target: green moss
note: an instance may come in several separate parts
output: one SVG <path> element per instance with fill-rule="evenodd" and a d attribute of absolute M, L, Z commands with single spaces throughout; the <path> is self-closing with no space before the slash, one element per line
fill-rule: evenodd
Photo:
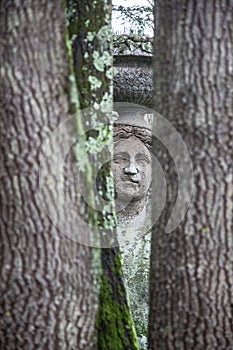
<path fill-rule="evenodd" d="M 114 286 L 106 275 L 102 274 L 99 301 L 99 309 L 97 321 L 98 337 L 98 349 L 101 350 L 139 350 L 136 334 L 127 303 L 124 297 L 124 294 L 121 285 Z M 117 272 L 121 275 L 121 264 L 119 257 L 115 257 L 115 263 L 113 262 L 114 267 L 112 269 L 112 273 Z"/>
<path fill-rule="evenodd" d="M 70 111 L 68 111 L 72 114 L 76 114 L 78 112 L 80 105 L 78 97 L 75 74 L 74 73 L 73 56 L 71 46 L 70 34 L 68 29 L 66 25 L 65 30 L 65 45 L 68 58 L 69 71 L 69 75 L 66 86 L 65 87 L 65 92 L 68 97 L 69 95 L 70 103 Z M 67 10 L 66 6 L 66 2 L 63 0 L 63 6 L 65 10 Z M 81 125 L 78 126 L 82 129 Z"/>
<path fill-rule="evenodd" d="M 112 121 L 112 97 L 113 93 L 112 68 L 112 39 L 109 14 L 111 5 L 111 1 L 96 2 L 96 8 L 95 15 L 90 16 L 90 9 L 93 9 L 94 2 L 89 0 L 85 4 L 85 10 L 80 2 L 67 0 L 70 5 L 67 19 L 69 30 L 70 40 L 66 36 L 66 42 L 70 63 L 70 77 L 68 82 L 69 94 L 72 103 L 77 114 L 77 122 L 76 129 L 81 136 L 82 120 L 78 110 L 89 107 L 88 119 L 82 118 L 87 127 L 90 120 L 90 126 L 97 129 L 96 135 L 88 135 L 79 146 L 90 156 L 93 163 L 98 159 L 98 154 L 102 151 L 106 153 L 106 159 L 110 159 L 109 155 L 113 154 L 112 131 L 111 125 Z M 99 251 L 93 251 L 92 267 L 96 273 L 95 277 L 96 289 L 99 293 L 99 308 L 96 323 L 98 334 L 98 350 L 139 350 L 136 333 L 133 324 L 123 281 L 121 256 L 119 251 L 110 249 L 103 249 L 100 251 L 101 257 L 101 267 Z M 88 222 L 96 226 L 105 228 L 115 226 L 114 214 L 109 218 L 108 214 L 113 212 L 111 200 L 106 202 L 106 204 L 97 217 L 96 211 L 92 210 L 88 214 Z M 106 167 L 101 175 L 102 183 L 102 195 L 108 199 L 113 199 L 114 189 L 110 168 Z M 80 169 L 82 165 L 88 187 L 94 188 L 91 175 L 92 169 L 89 162 L 85 163 L 82 157 L 76 157 Z M 97 200 L 91 192 L 88 202 L 95 209 L 94 201 Z M 101 112 L 102 119 L 100 124 L 97 111 Z M 77 60 L 74 68 L 72 56 Z M 77 147 L 76 154 L 81 155 L 81 151 Z M 70 49 L 73 43 L 73 55 Z"/>

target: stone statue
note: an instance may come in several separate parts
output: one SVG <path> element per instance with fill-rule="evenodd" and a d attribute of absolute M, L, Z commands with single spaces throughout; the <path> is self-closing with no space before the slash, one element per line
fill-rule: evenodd
<path fill-rule="evenodd" d="M 144 118 L 147 110 L 142 107 L 130 107 L 127 105 L 118 107 L 118 118 L 115 122 L 113 131 L 114 139 L 114 158 L 112 166 L 114 176 L 115 194 L 115 203 L 117 215 L 118 229 L 121 233 L 120 241 L 120 245 L 135 238 L 141 236 L 145 233 L 149 223 L 146 223 L 146 215 L 149 216 L 146 212 L 146 208 L 148 199 L 148 194 L 151 183 L 151 131 L 150 124 Z"/>
<path fill-rule="evenodd" d="M 115 202 L 117 217 L 117 225 L 118 239 L 121 249 L 123 257 L 123 270 L 131 307 L 133 317 L 139 339 L 146 338 L 147 334 L 148 308 L 148 301 L 150 253 L 150 226 L 149 193 L 151 182 L 151 129 L 150 125 L 146 119 L 146 109 L 142 107 L 130 107 L 126 104 L 117 108 L 118 117 L 114 124 L 113 134 L 114 138 L 114 159 L 112 165 L 114 178 L 115 196 Z"/>

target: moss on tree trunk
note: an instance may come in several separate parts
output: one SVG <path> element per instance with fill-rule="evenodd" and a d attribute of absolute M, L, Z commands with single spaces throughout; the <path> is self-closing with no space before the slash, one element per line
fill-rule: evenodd
<path fill-rule="evenodd" d="M 113 350 L 134 350 L 138 349 L 137 339 L 128 305 L 122 273 L 122 263 L 120 253 L 118 248 L 112 249 L 105 249 L 102 255 L 102 265 L 103 271 L 101 277 L 101 283 L 99 301 L 99 312 L 97 317 L 98 339 L 98 350 L 104 350 L 110 349 Z"/>
<path fill-rule="evenodd" d="M 97 125 L 103 123 L 108 126 L 108 137 L 111 141 L 107 150 L 105 150 L 105 159 L 111 159 L 113 155 L 113 146 L 111 129 L 112 121 L 113 91 L 113 59 L 111 25 L 111 0 L 101 0 L 95 1 L 91 0 L 85 1 L 85 6 L 79 1 L 74 1 L 68 0 L 68 15 L 70 39 L 72 44 L 74 68 L 81 109 L 91 108 L 90 117 L 92 125 Z M 134 326 L 132 322 L 125 289 L 122 276 L 121 256 L 118 248 L 104 248 L 101 253 L 99 308 L 96 324 L 97 325 L 98 349 L 103 350 L 109 349 L 114 350 L 138 349 Z M 107 184 L 113 184 L 113 180 L 110 174 L 110 164 L 104 167 L 99 179 L 103 186 L 102 190 L 105 197 L 110 198 L 112 194 L 109 194 L 113 185 L 107 186 Z M 103 213 L 106 212 L 113 212 L 113 206 L 111 201 L 98 217 L 99 222 L 98 226 L 103 230 L 106 226 L 106 218 Z M 92 158 L 93 162 L 98 161 L 98 154 Z M 101 112 L 101 120 L 98 119 L 99 111 Z M 92 139 L 99 136 L 92 135 Z"/>

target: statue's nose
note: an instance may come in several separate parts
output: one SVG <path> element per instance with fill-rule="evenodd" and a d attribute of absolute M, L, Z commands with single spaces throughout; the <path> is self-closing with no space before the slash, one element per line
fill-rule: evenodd
<path fill-rule="evenodd" d="M 134 175 L 138 173 L 138 170 L 134 161 L 129 161 L 129 165 L 128 163 L 127 167 L 124 168 L 124 172 L 127 174 Z"/>

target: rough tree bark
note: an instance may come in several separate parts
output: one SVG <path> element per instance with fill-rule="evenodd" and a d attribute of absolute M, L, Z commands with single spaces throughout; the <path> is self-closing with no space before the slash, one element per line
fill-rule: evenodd
<path fill-rule="evenodd" d="M 85 8 L 80 1 L 68 1 L 70 15 L 69 32 L 72 42 L 74 66 L 75 74 L 78 88 L 80 105 L 81 109 L 89 108 L 90 112 L 88 113 L 91 120 L 87 120 L 87 125 L 95 127 L 103 123 L 103 127 L 107 128 L 104 137 L 106 140 L 106 135 L 112 142 L 112 119 L 113 97 L 113 55 L 112 50 L 111 15 L 111 0 L 105 0 L 94 2 L 91 0 L 85 1 Z M 136 335 L 132 321 L 128 304 L 126 292 L 123 281 L 122 274 L 121 254 L 118 248 L 111 248 L 111 244 L 107 245 L 103 244 L 104 249 L 101 249 L 101 272 L 99 302 L 99 307 L 96 324 L 97 330 L 97 348 L 100 350 L 105 350 L 109 349 L 113 350 L 138 349 Z M 113 155 L 113 142 L 110 143 L 108 149 L 103 150 L 99 149 L 100 155 L 96 154 L 90 155 L 92 164 L 101 162 L 104 167 L 97 181 L 103 182 L 100 177 L 104 178 L 103 189 L 104 198 L 109 198 L 109 189 L 106 184 L 112 182 L 112 178 L 108 181 L 105 180 L 110 177 L 110 164 L 104 164 L 106 159 L 112 159 Z M 104 217 L 99 217 L 99 228 L 104 231 L 105 228 Z M 112 213 L 113 209 L 106 201 L 106 208 L 102 208 L 102 212 Z M 96 137 L 97 141 L 100 133 L 94 134 L 91 130 L 90 133 L 92 139 Z M 99 118 L 96 118 L 96 112 Z"/>
<path fill-rule="evenodd" d="M 1 1 L 0 16 L 1 106 L 1 174 L 0 196 L 1 200 L 0 243 L 1 275 L 0 292 L 1 298 L 0 319 L 0 350 L 23 349 L 62 349 L 89 349 L 92 344 L 98 301 L 98 293 L 94 290 L 90 248 L 75 243 L 65 237 L 50 221 L 42 205 L 38 179 L 38 174 L 40 170 L 39 157 L 43 145 L 55 128 L 67 117 L 70 107 L 69 97 L 67 93 L 72 76 L 70 75 L 66 44 L 64 7 L 62 1 Z M 46 180 L 51 188 L 46 199 L 49 206 L 56 210 L 52 189 L 57 187 L 55 180 L 51 177 Z M 78 229 L 73 227 L 69 219 L 69 207 L 65 213 L 67 228 L 72 231 Z M 64 133 L 61 137 L 61 146 L 66 138 L 71 136 Z M 71 192 L 75 189 L 70 182 L 68 186 Z"/>
<path fill-rule="evenodd" d="M 173 180 L 169 181 L 168 208 L 163 214 L 160 223 L 153 231 L 150 292 L 151 304 L 149 331 L 149 349 L 194 349 L 209 350 L 216 349 L 229 350 L 233 348 L 233 286 L 232 263 L 233 244 L 232 235 L 232 138 L 233 134 L 232 117 L 232 73 L 233 29 L 232 25 L 233 5 L 231 1 L 182 1 L 171 0 L 160 2 L 160 6 L 155 6 L 155 60 L 154 64 L 155 80 L 155 91 L 154 108 L 171 122 L 179 131 L 189 150 L 193 164 L 194 186 L 192 204 L 182 224 L 170 234 L 164 233 L 171 204 L 174 200 Z M 172 176 L 173 168 L 164 169 L 169 180 Z"/>

